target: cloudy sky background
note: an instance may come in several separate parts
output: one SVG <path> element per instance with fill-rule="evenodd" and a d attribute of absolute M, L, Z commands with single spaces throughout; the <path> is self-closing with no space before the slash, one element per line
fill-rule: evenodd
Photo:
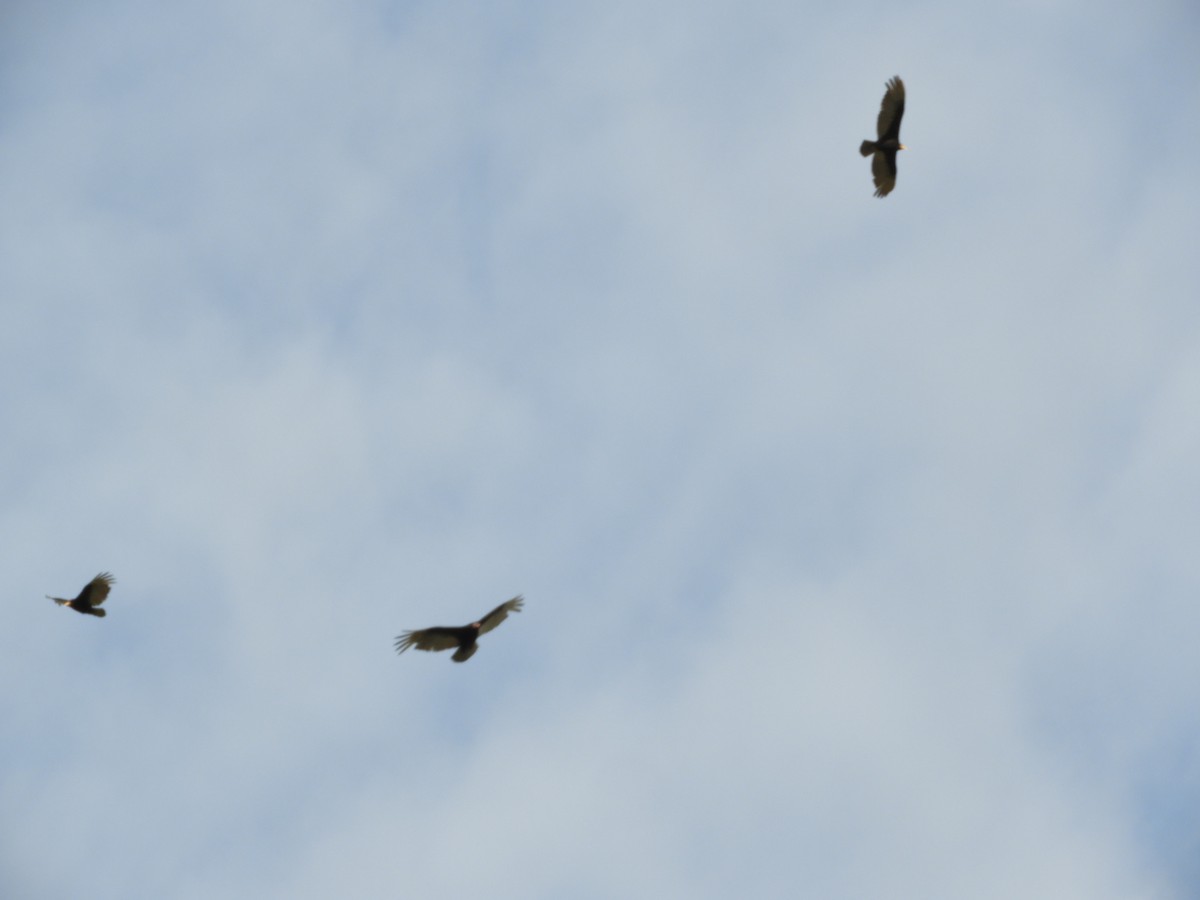
<path fill-rule="evenodd" d="M 821 4 L 762 2 L 137 2 L 44 4 L 12 0 L 0 12 L 0 543 L 7 583 L 0 646 L 0 895 L 25 898 L 457 897 L 1184 898 L 1200 893 L 1200 551 L 1200 266 L 1195 155 L 1200 136 L 1200 15 L 1192 2 Z M 466 664 L 390 648 L 402 629 L 465 622 L 518 592 L 528 601 Z M 900 73 L 910 93 L 896 193 L 878 201 L 856 145 L 871 134 L 885 80 Z M 72 595 L 101 569 L 118 577 L 104 621 L 57 609 L 43 594 Z"/>

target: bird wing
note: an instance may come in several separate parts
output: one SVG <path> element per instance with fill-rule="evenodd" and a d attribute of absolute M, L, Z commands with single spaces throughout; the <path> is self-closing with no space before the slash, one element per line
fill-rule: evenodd
<path fill-rule="evenodd" d="M 440 651 L 450 649 L 460 645 L 460 637 L 458 633 L 461 629 L 437 626 L 426 629 L 409 631 L 397 637 L 395 643 L 396 652 L 400 654 L 411 647 L 426 651 Z"/>
<path fill-rule="evenodd" d="M 887 81 L 887 89 L 881 103 L 881 108 L 877 121 L 877 133 L 880 140 L 899 139 L 899 130 L 905 107 L 905 88 L 901 79 L 897 76 Z"/>
<path fill-rule="evenodd" d="M 519 595 L 497 607 L 479 620 L 480 626 L 479 632 L 481 635 L 492 630 L 505 620 L 510 612 L 520 612 L 523 605 L 523 597 Z"/>
<path fill-rule="evenodd" d="M 874 154 L 872 161 L 872 172 L 876 189 L 875 196 L 883 197 L 887 195 L 895 188 L 896 172 L 895 151 L 889 152 L 879 151 Z"/>
<path fill-rule="evenodd" d="M 114 577 L 110 573 L 104 572 L 97 575 L 84 589 L 80 598 L 92 606 L 99 606 L 106 600 L 115 581 Z"/>

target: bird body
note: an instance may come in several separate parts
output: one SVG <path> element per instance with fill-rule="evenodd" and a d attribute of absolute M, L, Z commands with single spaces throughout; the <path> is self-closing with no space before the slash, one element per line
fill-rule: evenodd
<path fill-rule="evenodd" d="M 477 651 L 477 637 L 494 629 L 512 612 L 522 611 L 523 597 L 519 595 L 502 604 L 477 621 L 465 626 L 436 626 L 424 629 L 408 631 L 397 637 L 394 645 L 398 654 L 412 647 L 426 651 L 439 651 L 456 648 L 452 658 L 456 662 L 465 662 Z"/>
<path fill-rule="evenodd" d="M 906 149 L 899 139 L 899 130 L 905 107 L 905 88 L 902 80 L 897 76 L 888 81 L 877 122 L 877 141 L 864 140 L 860 146 L 860 155 L 872 157 L 872 171 L 876 197 L 885 197 L 894 189 L 897 174 L 896 155 L 899 150 Z"/>
<path fill-rule="evenodd" d="M 106 616 L 106 611 L 100 607 L 108 596 L 115 579 L 110 573 L 103 572 L 98 575 L 82 589 L 77 597 L 69 600 L 61 598 L 46 596 L 58 605 L 69 607 L 80 613 L 101 617 Z"/>

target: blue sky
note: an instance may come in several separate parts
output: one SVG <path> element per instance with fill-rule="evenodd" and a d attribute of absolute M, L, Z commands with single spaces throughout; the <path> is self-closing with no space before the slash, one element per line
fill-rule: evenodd
<path fill-rule="evenodd" d="M 1200 331 L 1194 150 L 1200 140 L 1200 17 L 1190 3 L 839 4 L 731 3 L 118 3 L 8 4 L 0 37 L 0 552 L 8 578 L 0 677 L 0 894 L 33 898 L 624 897 L 1187 898 L 1200 890 L 1200 657 L 1193 648 L 1200 621 Z M 519 592 L 528 602 L 464 665 L 390 647 L 403 629 L 466 622 Z M 886 79 L 899 73 L 909 89 L 896 192 L 878 201 L 857 144 L 871 133 Z M 71 595 L 101 569 L 118 578 L 103 622 L 56 608 L 43 594 Z"/>

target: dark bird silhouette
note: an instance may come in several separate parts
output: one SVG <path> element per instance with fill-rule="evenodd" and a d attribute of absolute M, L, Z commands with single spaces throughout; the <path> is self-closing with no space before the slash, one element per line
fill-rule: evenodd
<path fill-rule="evenodd" d="M 115 580 L 111 573 L 104 572 L 99 574 L 83 588 L 77 597 L 71 600 L 47 596 L 59 605 L 69 607 L 80 613 L 101 617 L 106 616 L 106 611 L 100 607 L 105 601 Z"/>
<path fill-rule="evenodd" d="M 877 122 L 877 141 L 863 140 L 859 151 L 864 157 L 872 156 L 872 172 L 876 189 L 874 196 L 885 197 L 894 189 L 897 174 L 896 153 L 906 147 L 899 140 L 899 131 L 905 108 L 905 85 L 897 75 L 888 81 Z"/>
<path fill-rule="evenodd" d="M 398 654 L 412 647 L 426 651 L 438 651 L 457 648 L 452 658 L 455 662 L 465 662 L 477 651 L 477 637 L 492 630 L 505 620 L 510 612 L 518 612 L 522 609 L 523 597 L 519 595 L 497 607 L 477 621 L 465 626 L 451 627 L 437 626 L 421 630 L 408 631 L 396 638 L 395 647 Z"/>

